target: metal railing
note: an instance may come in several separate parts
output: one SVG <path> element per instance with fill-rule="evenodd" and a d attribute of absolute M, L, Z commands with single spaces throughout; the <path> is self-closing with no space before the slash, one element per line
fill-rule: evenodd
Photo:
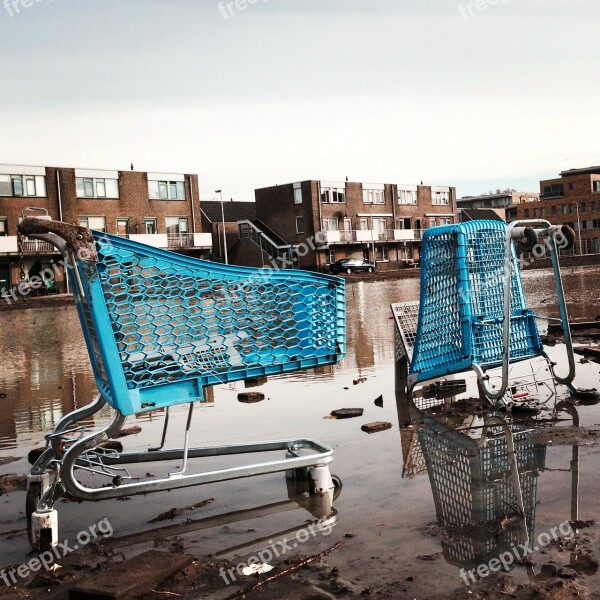
<path fill-rule="evenodd" d="M 422 238 L 422 230 L 416 229 L 393 229 L 391 230 L 346 230 L 324 231 L 325 237 L 327 239 L 326 243 L 362 243 L 379 242 L 402 241 L 420 241 Z"/>
<path fill-rule="evenodd" d="M 169 248 L 185 248 L 194 246 L 194 241 L 192 233 L 167 233 L 168 245 Z"/>
<path fill-rule="evenodd" d="M 22 250 L 24 254 L 31 254 L 54 253 L 59 253 L 55 246 L 45 241 L 24 238 L 22 241 Z"/>
<path fill-rule="evenodd" d="M 254 224 L 250 220 L 238 221 L 239 237 L 249 239 L 262 249 L 260 250 L 276 260 L 281 261 L 284 266 L 288 263 L 292 265 L 291 256 L 294 247 L 290 245 L 278 245 Z"/>

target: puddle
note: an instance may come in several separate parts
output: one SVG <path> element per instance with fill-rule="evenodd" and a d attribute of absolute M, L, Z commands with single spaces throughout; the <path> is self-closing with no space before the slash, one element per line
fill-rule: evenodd
<path fill-rule="evenodd" d="M 389 303 L 418 299 L 418 280 L 348 283 L 348 354 L 340 364 L 272 379 L 251 391 L 264 392 L 265 400 L 250 404 L 237 401 L 244 383 L 215 387 L 207 396 L 210 401 L 196 409 L 190 443 L 207 445 L 290 437 L 311 437 L 335 448 L 332 472 L 341 478 L 344 487 L 332 506 L 318 506 L 280 474 L 96 503 L 58 502 L 61 539 L 74 539 L 80 531 L 108 516 L 114 532 L 114 546 L 129 556 L 155 545 L 169 549 L 176 539 L 192 554 L 240 561 L 274 542 L 293 539 L 307 525 L 329 515 L 332 527 L 297 544 L 293 554 L 313 555 L 344 541 L 327 560 L 330 568 L 336 567 L 349 590 L 358 595 L 367 588 L 383 593 L 429 597 L 456 589 L 467 590 L 459 573 L 505 552 L 520 534 L 520 524 L 509 496 L 510 470 L 506 464 L 506 451 L 487 449 L 486 459 L 476 443 L 482 429 L 470 436 L 455 422 L 435 414 L 421 415 L 394 395 L 394 335 Z M 0 313 L 1 340 L 0 403 L 0 475 L 27 472 L 26 453 L 43 443 L 43 436 L 62 415 L 92 400 L 95 388 L 75 311 L 71 307 Z M 534 444 L 523 434 L 521 464 L 528 532 L 535 537 L 576 516 L 581 521 L 598 519 L 597 463 L 600 447 L 591 443 L 577 446 L 576 467 L 573 446 L 559 443 Z M 16 491 L 0 497 L 4 514 L 0 523 L 0 565 L 25 561 L 29 550 L 25 529 L 25 493 Z M 563 275 L 571 316 L 585 318 L 600 314 L 600 268 L 573 268 Z M 548 316 L 556 316 L 551 275 L 545 271 L 527 271 L 523 279 L 534 310 Z M 551 559 L 558 565 L 566 565 L 591 548 L 598 550 L 597 525 L 585 529 L 586 540 L 578 548 L 553 546 L 534 552 L 535 574 Z M 126 426 L 140 425 L 141 432 L 119 440 L 130 451 L 155 446 L 162 432 L 162 414 L 153 413 L 128 419 Z M 167 445 L 181 446 L 187 408 L 173 407 Z M 600 364 L 578 364 L 578 386 L 600 387 Z M 582 406 L 577 409 L 581 427 L 600 426 L 600 406 Z M 345 407 L 364 408 L 363 416 L 351 419 L 323 419 L 333 411 Z M 147 523 L 161 513 L 198 504 L 199 508 L 176 515 L 172 522 Z M 393 428 L 367 436 L 360 426 L 379 421 L 392 422 Z M 511 571 L 514 582 L 526 583 L 531 575 L 524 566 Z M 564 365 L 564 347 L 559 344 L 547 350 L 553 359 Z M 131 468 L 133 477 L 156 470 L 154 464 Z M 562 413 L 555 427 L 573 426 L 572 415 Z M 600 589 L 598 574 L 592 573 L 587 581 L 589 589 Z M 110 415 L 107 409 L 95 416 L 96 424 L 107 422 Z M 577 500 L 573 500 L 574 472 L 577 476 Z M 223 465 L 227 460 L 217 456 L 210 464 Z M 470 426 L 482 426 L 482 414 Z M 466 396 L 474 393 L 471 382 Z"/>

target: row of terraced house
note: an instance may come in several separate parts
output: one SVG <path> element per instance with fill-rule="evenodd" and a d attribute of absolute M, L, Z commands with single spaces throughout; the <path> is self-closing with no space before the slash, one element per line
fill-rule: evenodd
<path fill-rule="evenodd" d="M 0 165 L 0 291 L 41 273 L 51 266 L 56 274 L 53 291 L 65 291 L 67 287 L 56 250 L 48 243 L 27 239 L 19 246 L 17 238 L 18 223 L 27 208 L 42 209 L 53 218 L 136 240 L 157 247 L 211 260 L 226 261 L 236 265 L 288 267 L 326 270 L 331 263 L 343 258 L 360 258 L 377 264 L 379 270 L 389 270 L 416 266 L 419 261 L 422 235 L 427 228 L 474 218 L 546 218 L 555 223 L 567 223 L 576 230 L 578 253 L 600 252 L 600 167 L 564 171 L 557 179 L 540 181 L 541 194 L 512 192 L 457 199 L 455 187 L 389 183 L 367 183 L 344 181 L 304 180 L 255 190 L 255 202 L 233 202 L 201 201 L 197 175 L 191 174 L 9 165 Z"/>

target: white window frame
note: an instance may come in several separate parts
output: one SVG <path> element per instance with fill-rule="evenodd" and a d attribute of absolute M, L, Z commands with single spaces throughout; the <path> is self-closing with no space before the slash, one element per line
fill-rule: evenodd
<path fill-rule="evenodd" d="M 389 250 L 388 245 L 375 244 L 375 261 L 376 263 L 385 262 L 389 262 Z M 381 255 L 382 257 L 380 260 L 377 256 L 379 251 L 381 251 Z"/>
<path fill-rule="evenodd" d="M 416 187 L 404 187 L 398 186 L 398 205 L 418 205 L 418 192 Z"/>
<path fill-rule="evenodd" d="M 305 232 L 305 223 L 304 216 L 296 216 L 295 219 L 296 230 L 296 234 L 304 234 Z M 300 224 L 301 222 L 301 226 L 300 228 Z"/>
<path fill-rule="evenodd" d="M 303 203 L 302 190 L 301 183 L 294 183 L 293 186 L 294 200 L 294 204 L 298 205 Z"/>
<path fill-rule="evenodd" d="M 377 189 L 363 188 L 363 204 L 385 204 L 385 189 Z"/>
<path fill-rule="evenodd" d="M 8 219 L 4 217 L 0 217 L 0 237 L 8 236 Z"/>
<path fill-rule="evenodd" d="M 157 219 L 155 218 L 145 218 L 144 221 L 144 233 L 148 235 L 152 235 L 157 233 L 158 232 L 157 223 Z M 154 231 L 148 231 L 148 226 L 151 225 L 153 230 Z"/>
<path fill-rule="evenodd" d="M 345 188 L 337 187 L 338 188 L 330 187 L 322 187 L 321 190 L 321 203 L 328 204 L 340 204 L 346 202 L 345 193 Z"/>
<path fill-rule="evenodd" d="M 107 232 L 106 223 L 106 216 L 79 216 L 79 225 L 86 228 L 95 230 L 96 231 Z M 90 225 L 90 221 L 98 220 L 102 219 L 104 224 L 103 228 L 94 227 Z"/>
<path fill-rule="evenodd" d="M 154 180 L 148 179 L 148 195 L 150 200 L 162 200 L 185 201 L 186 197 L 185 181 L 169 180 Z"/>
<path fill-rule="evenodd" d="M 323 220 L 323 231 L 338 231 L 339 229 L 338 217 L 324 217 Z M 335 226 L 336 227 L 332 228 L 332 224 L 334 220 L 335 222 Z"/>
<path fill-rule="evenodd" d="M 76 196 L 80 199 L 119 199 L 119 179 L 111 177 L 109 178 L 81 176 L 76 178 Z"/>

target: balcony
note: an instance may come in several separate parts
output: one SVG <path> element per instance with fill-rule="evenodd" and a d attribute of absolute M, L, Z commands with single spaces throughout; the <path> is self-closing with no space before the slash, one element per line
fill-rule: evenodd
<path fill-rule="evenodd" d="M 41 254 L 58 253 L 58 250 L 51 244 L 45 241 L 24 238 L 22 245 L 22 252 L 27 255 L 36 254 Z M 0 254 L 18 254 L 19 252 L 17 236 L 0 236 Z"/>
<path fill-rule="evenodd" d="M 179 233 L 175 234 L 135 234 L 119 235 L 133 241 L 157 248 L 166 249 L 210 249 L 212 246 L 212 235 L 209 233 Z M 23 245 L 23 254 L 28 255 L 48 254 L 59 253 L 52 244 L 44 241 L 25 238 Z M 19 252 L 16 236 L 0 236 L 0 255 L 12 254 L 17 255 Z"/>
<path fill-rule="evenodd" d="M 415 229 L 397 229 L 393 230 L 352 230 L 330 231 L 321 231 L 318 238 L 323 241 L 323 245 L 338 244 L 360 244 L 376 242 L 393 242 L 408 241 L 413 242 L 422 240 L 422 231 Z"/>

